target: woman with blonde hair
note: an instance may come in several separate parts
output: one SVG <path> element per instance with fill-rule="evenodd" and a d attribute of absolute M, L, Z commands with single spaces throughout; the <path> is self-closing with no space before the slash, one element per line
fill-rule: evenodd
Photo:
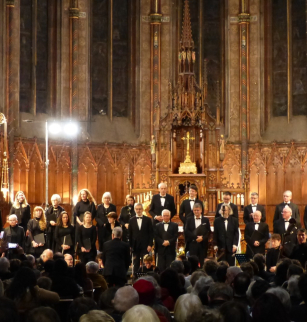
<path fill-rule="evenodd" d="M 37 258 L 42 254 L 46 247 L 45 248 L 45 243 L 47 224 L 45 214 L 45 212 L 42 207 L 38 206 L 35 206 L 33 214 L 33 218 L 29 220 L 28 224 L 29 238 L 31 242 L 31 248 L 30 252 Z"/>
<path fill-rule="evenodd" d="M 15 196 L 15 199 L 10 211 L 9 215 L 15 214 L 17 217 L 18 221 L 18 225 L 24 228 L 24 230 L 26 233 L 28 221 L 31 219 L 31 212 L 30 207 L 24 194 L 23 191 L 18 191 Z"/>
<path fill-rule="evenodd" d="M 116 207 L 113 203 L 112 205 L 112 200 L 111 193 L 109 192 L 105 192 L 102 197 L 102 204 L 98 205 L 97 210 L 96 220 L 98 229 L 99 251 L 103 251 L 103 245 L 104 239 L 103 241 L 104 231 L 105 227 L 108 222 L 107 215 L 112 212 L 116 213 Z"/>
<path fill-rule="evenodd" d="M 83 225 L 83 220 L 85 212 L 90 212 L 92 215 L 92 219 L 94 219 L 96 215 L 96 202 L 94 198 L 88 189 L 83 189 L 79 191 L 78 197 L 78 201 L 75 206 L 74 208 L 73 217 L 73 223 L 76 227 L 82 225 Z"/>
<path fill-rule="evenodd" d="M 122 321 L 125 322 L 144 322 L 142 321 L 151 322 L 160 322 L 160 320 L 158 316 L 154 310 L 151 307 L 143 305 L 144 304 L 140 304 L 134 306 L 127 311 L 126 312 L 123 316 Z"/>

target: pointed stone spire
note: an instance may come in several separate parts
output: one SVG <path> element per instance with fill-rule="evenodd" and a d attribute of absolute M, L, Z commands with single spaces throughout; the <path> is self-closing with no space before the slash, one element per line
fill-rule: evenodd
<path fill-rule="evenodd" d="M 182 34 L 180 44 L 181 42 L 181 47 L 185 48 L 193 49 L 194 47 L 194 42 L 192 38 L 191 20 L 190 16 L 189 1 L 187 0 L 185 0 L 184 5 L 183 21 L 182 30 Z"/>

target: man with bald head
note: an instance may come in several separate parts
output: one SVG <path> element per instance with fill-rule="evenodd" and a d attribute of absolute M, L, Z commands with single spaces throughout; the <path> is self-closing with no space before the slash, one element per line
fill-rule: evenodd
<path fill-rule="evenodd" d="M 265 245 L 269 238 L 269 229 L 268 224 L 261 221 L 261 215 L 262 217 L 261 211 L 256 210 L 252 215 L 253 222 L 247 223 L 245 228 L 244 235 L 245 240 L 247 243 L 246 254 L 249 258 L 253 258 L 255 254 L 262 253 L 260 254 L 265 254 Z"/>
<path fill-rule="evenodd" d="M 158 185 L 159 190 L 159 194 L 153 195 L 150 206 L 149 211 L 150 215 L 152 216 L 154 228 L 155 228 L 156 224 L 163 221 L 162 215 L 162 211 L 165 209 L 169 210 L 171 214 L 171 218 L 175 216 L 176 214 L 176 209 L 174 201 L 174 197 L 166 193 L 167 191 L 167 187 L 166 183 L 162 182 Z"/>
<path fill-rule="evenodd" d="M 282 203 L 277 205 L 275 211 L 273 222 L 273 223 L 278 220 L 283 218 L 282 212 L 283 214 L 283 210 L 287 205 L 290 209 L 291 208 L 292 213 L 291 217 L 296 220 L 297 224 L 300 224 L 300 217 L 299 210 L 297 205 L 291 202 L 292 196 L 292 192 L 288 190 L 283 193 L 283 198 L 284 202 Z"/>

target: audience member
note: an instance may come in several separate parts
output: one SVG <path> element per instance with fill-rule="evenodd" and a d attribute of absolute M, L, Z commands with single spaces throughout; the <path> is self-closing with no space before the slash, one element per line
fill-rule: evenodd
<path fill-rule="evenodd" d="M 249 312 L 245 305 L 242 303 L 234 301 L 228 301 L 221 305 L 220 310 L 221 315 L 223 319 L 223 322 L 250 322 L 251 320 L 251 316 L 250 318 Z"/>
<path fill-rule="evenodd" d="M 83 288 L 83 292 L 86 294 L 90 293 L 90 297 L 92 295 L 93 289 L 93 284 L 92 280 L 88 277 L 85 264 L 80 262 L 76 264 L 74 271 L 74 279 L 77 284 Z"/>
<path fill-rule="evenodd" d="M 233 291 L 231 287 L 230 286 L 223 283 L 214 283 L 209 287 L 208 292 L 209 307 L 215 309 L 213 308 L 218 308 L 224 303 L 233 299 Z"/>
<path fill-rule="evenodd" d="M 43 276 L 37 279 L 37 284 L 40 288 L 50 291 L 52 286 L 52 280 L 48 277 Z"/>
<path fill-rule="evenodd" d="M 1 295 L 0 298 L 0 322 L 18 322 L 20 321 L 16 304 L 14 301 L 8 298 Z"/>
<path fill-rule="evenodd" d="M 258 276 L 265 280 L 269 282 L 272 282 L 274 279 L 274 273 L 269 272 L 265 270 L 265 258 L 263 254 L 256 254 L 253 259 L 253 261 L 257 264 L 259 272 L 258 271 Z"/>
<path fill-rule="evenodd" d="M 129 286 L 125 286 L 120 288 L 116 291 L 114 298 L 114 312 L 110 315 L 117 321 L 119 321 L 123 314 L 131 308 L 139 304 L 139 297 L 138 293 L 133 287 Z"/>
<path fill-rule="evenodd" d="M 68 267 L 71 268 L 73 267 L 73 259 L 72 255 L 67 253 L 67 254 L 64 255 L 64 259 L 66 262 Z"/>
<path fill-rule="evenodd" d="M 91 279 L 94 288 L 98 287 L 102 287 L 101 288 L 102 293 L 104 291 L 108 288 L 106 281 L 102 275 L 98 273 L 99 269 L 99 265 L 95 262 L 93 261 L 91 261 L 86 264 L 86 268 L 87 276 Z"/>
<path fill-rule="evenodd" d="M 109 314 L 113 313 L 114 309 L 114 298 L 116 293 L 118 289 L 118 287 L 111 287 L 102 292 L 102 293 L 99 299 L 99 303 L 98 304 L 99 308 Z"/>
<path fill-rule="evenodd" d="M 302 299 L 298 284 L 300 276 L 298 275 L 293 275 L 289 278 L 288 283 L 287 290 L 288 290 L 290 297 L 292 307 L 293 306 L 299 305 L 302 301 Z"/>
<path fill-rule="evenodd" d="M 302 322 L 306 322 L 307 310 L 307 274 L 305 273 L 300 276 L 300 277 L 298 281 L 298 286 L 301 298 L 302 298 L 303 302 L 298 305 L 293 306 L 290 313 L 291 321 Z"/>
<path fill-rule="evenodd" d="M 250 304 L 247 298 L 247 291 L 251 281 L 250 277 L 247 273 L 243 272 L 241 273 L 237 274 L 232 284 L 234 292 L 234 301 L 243 304 L 246 310 L 247 309 L 249 308 Z"/>
<path fill-rule="evenodd" d="M 71 322 L 79 322 L 80 317 L 85 314 L 92 310 L 96 310 L 98 309 L 97 305 L 93 299 L 85 297 L 80 297 L 75 299 L 74 299 L 68 310 L 68 318 L 67 320 Z"/>
<path fill-rule="evenodd" d="M 136 305 L 134 306 L 126 312 L 123 316 L 122 322 L 145 322 L 143 321 L 150 322 L 160 322 L 160 321 L 157 315 L 153 309 L 147 306 L 143 305 L 139 304 L 141 305 Z"/>
<path fill-rule="evenodd" d="M 284 289 L 281 287 L 275 287 L 267 290 L 266 293 L 270 293 L 276 295 L 288 313 L 290 313 L 291 307 L 291 302 L 289 293 Z"/>
<path fill-rule="evenodd" d="M 215 282 L 216 280 L 216 272 L 218 267 L 218 263 L 214 260 L 208 260 L 204 262 L 203 268 L 206 274 L 212 277 Z"/>
<path fill-rule="evenodd" d="M 180 296 L 176 302 L 174 310 L 174 317 L 176 322 L 181 322 L 192 321 L 194 322 L 201 321 L 203 313 L 203 312 L 202 304 L 198 296 L 193 294 L 185 294 Z"/>
<path fill-rule="evenodd" d="M 79 320 L 79 322 L 115 322 L 113 318 L 105 312 L 100 310 L 92 310 L 87 313 L 81 316 Z"/>
<path fill-rule="evenodd" d="M 223 265 L 219 265 L 216 271 L 216 281 L 221 283 L 225 283 L 227 278 L 227 270 L 229 266 Z"/>
<path fill-rule="evenodd" d="M 60 319 L 57 313 L 53 308 L 47 307 L 39 307 L 30 311 L 27 318 L 27 322 L 60 322 Z"/>
<path fill-rule="evenodd" d="M 10 269 L 10 261 L 5 257 L 1 257 L 0 260 L 0 279 L 3 281 L 7 279 L 9 279 L 13 277 L 12 274 L 9 269 Z"/>
<path fill-rule="evenodd" d="M 235 277 L 235 276 L 241 272 L 242 272 L 242 269 L 239 267 L 235 266 L 231 266 L 229 267 L 228 267 L 226 275 L 226 284 L 227 284 L 231 285 Z"/>

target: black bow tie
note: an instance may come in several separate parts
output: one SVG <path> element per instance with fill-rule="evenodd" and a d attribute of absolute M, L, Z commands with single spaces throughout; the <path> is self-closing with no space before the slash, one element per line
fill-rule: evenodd
<path fill-rule="evenodd" d="M 169 222 L 163 222 L 164 226 L 166 223 L 168 226 Z"/>
<path fill-rule="evenodd" d="M 160 196 L 160 198 L 164 198 L 164 200 L 166 196 Z"/>
<path fill-rule="evenodd" d="M 285 222 L 289 222 L 289 220 L 285 220 Z"/>
<path fill-rule="evenodd" d="M 189 201 L 191 201 L 195 202 L 195 199 L 189 199 Z"/>
<path fill-rule="evenodd" d="M 259 225 L 261 223 L 254 223 L 254 225 Z"/>
<path fill-rule="evenodd" d="M 284 202 L 285 205 L 289 205 L 291 203 L 289 202 Z"/>
<path fill-rule="evenodd" d="M 228 218 L 223 218 L 224 223 L 226 221 L 228 221 Z"/>
<path fill-rule="evenodd" d="M 137 219 L 143 219 L 143 217 L 138 217 L 137 215 Z"/>
<path fill-rule="evenodd" d="M 201 220 L 201 218 L 194 218 L 197 220 Z"/>

